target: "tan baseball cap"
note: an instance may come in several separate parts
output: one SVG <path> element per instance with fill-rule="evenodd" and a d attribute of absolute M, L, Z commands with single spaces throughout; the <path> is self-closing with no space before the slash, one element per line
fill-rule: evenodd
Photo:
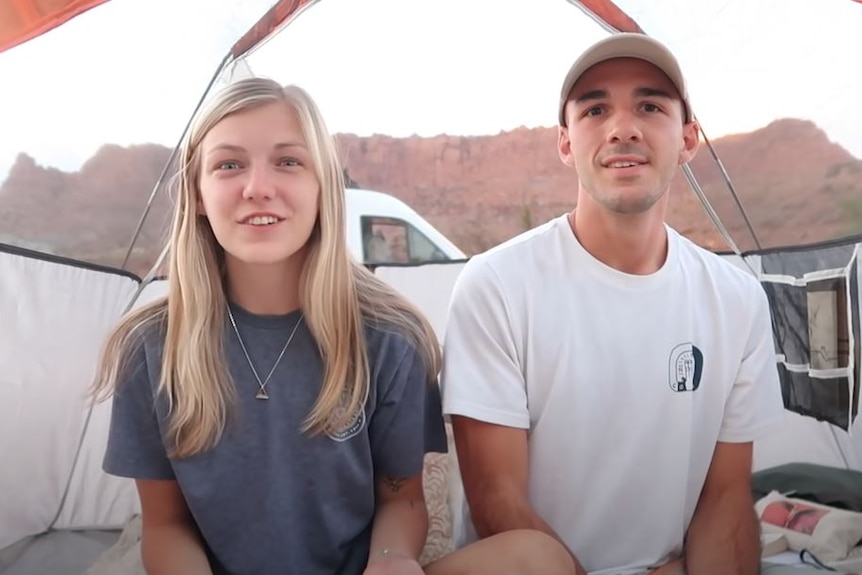
<path fill-rule="evenodd" d="M 582 54 L 573 64 L 567 74 L 562 87 L 559 108 L 559 126 L 565 126 L 565 105 L 576 82 L 587 70 L 598 63 L 617 58 L 637 58 L 650 63 L 662 70 L 676 87 L 682 99 L 686 123 L 693 119 L 686 83 L 678 61 L 666 46 L 653 38 L 641 33 L 616 33 L 595 43 Z"/>

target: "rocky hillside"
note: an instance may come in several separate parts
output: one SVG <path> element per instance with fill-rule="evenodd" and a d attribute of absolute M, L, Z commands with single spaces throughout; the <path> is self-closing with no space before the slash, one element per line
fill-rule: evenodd
<path fill-rule="evenodd" d="M 492 136 L 470 137 L 442 135 L 434 138 L 338 135 L 348 175 L 362 187 L 388 192 L 405 200 L 467 252 L 475 253 L 573 207 L 577 175 L 562 166 L 556 154 L 556 128 L 524 128 Z M 37 165 L 31 157 L 21 154 L 0 189 L 0 241 L 119 267 L 149 197 L 171 151 L 155 144 L 125 148 L 106 144 L 75 174 Z M 862 230 L 862 162 L 834 143 L 811 122 L 785 118 L 754 132 L 730 136 L 712 142 L 751 220 L 761 247 L 814 242 Z M 704 145 L 691 167 L 710 202 L 742 250 L 756 247 L 709 148 Z M 673 184 L 670 223 L 703 246 L 718 250 L 727 249 L 681 173 Z M 144 272 L 159 252 L 166 231 L 170 198 L 160 192 L 151 207 L 129 267 L 138 272 Z"/>

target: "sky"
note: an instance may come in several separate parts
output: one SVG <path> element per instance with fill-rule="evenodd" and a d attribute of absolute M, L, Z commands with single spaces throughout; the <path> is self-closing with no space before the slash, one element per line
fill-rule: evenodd
<path fill-rule="evenodd" d="M 579 51 L 608 33 L 568 0 L 321 0 L 304 10 L 287 28 L 249 56 L 246 63 L 253 73 L 304 86 L 318 100 L 332 132 L 410 136 L 494 134 L 517 127 L 554 126 L 560 82 Z M 41 37 L 0 54 L 0 181 L 22 150 L 44 165 L 74 171 L 104 143 L 128 145 L 152 142 L 174 146 L 231 44 L 268 8 L 271 0 L 111 0 Z M 750 131 L 783 117 L 809 118 L 856 157 L 862 158 L 862 77 L 859 60 L 862 49 L 862 4 L 846 0 L 616 0 L 645 30 L 675 50 L 687 75 L 693 106 L 708 138 Z"/>

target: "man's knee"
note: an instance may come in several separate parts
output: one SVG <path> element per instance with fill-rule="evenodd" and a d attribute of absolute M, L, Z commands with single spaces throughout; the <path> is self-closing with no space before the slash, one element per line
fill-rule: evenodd
<path fill-rule="evenodd" d="M 512 530 L 482 539 L 459 550 L 427 567 L 425 572 L 429 575 L 575 575 L 574 562 L 565 547 L 550 535 L 534 530 Z"/>
<path fill-rule="evenodd" d="M 511 549 L 512 555 L 511 559 L 518 567 L 518 571 L 530 575 L 534 574 L 574 575 L 575 571 L 574 562 L 569 552 L 559 541 L 547 534 L 536 530 L 514 530 L 497 535 L 502 538 L 501 547 Z"/>

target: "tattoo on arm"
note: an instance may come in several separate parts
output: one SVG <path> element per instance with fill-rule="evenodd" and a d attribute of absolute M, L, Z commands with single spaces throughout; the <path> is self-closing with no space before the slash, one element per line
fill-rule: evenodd
<path fill-rule="evenodd" d="M 392 476 L 387 475 L 383 477 L 383 481 L 388 488 L 394 492 L 398 492 L 401 488 L 407 479 L 406 477 Z"/>

